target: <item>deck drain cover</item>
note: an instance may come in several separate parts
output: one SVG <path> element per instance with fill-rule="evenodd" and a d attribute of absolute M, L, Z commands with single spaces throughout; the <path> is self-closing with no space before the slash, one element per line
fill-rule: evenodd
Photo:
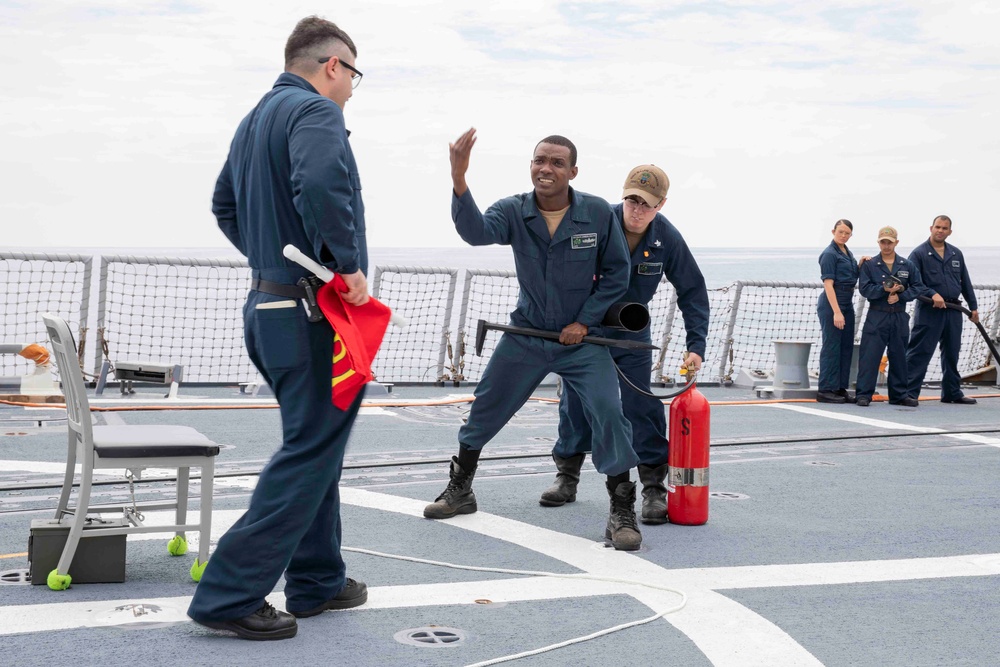
<path fill-rule="evenodd" d="M 0 572 L 0 585 L 29 585 L 31 582 L 29 569 L 18 569 Z"/>
<path fill-rule="evenodd" d="M 408 645 L 423 647 L 431 647 L 435 648 L 458 645 L 466 640 L 466 634 L 461 630 L 454 628 L 438 626 L 430 626 L 403 630 L 395 633 L 394 638 L 397 642 Z"/>
<path fill-rule="evenodd" d="M 717 499 L 734 500 L 740 500 L 749 499 L 748 495 L 732 492 L 717 491 L 709 493 L 709 497 Z"/>

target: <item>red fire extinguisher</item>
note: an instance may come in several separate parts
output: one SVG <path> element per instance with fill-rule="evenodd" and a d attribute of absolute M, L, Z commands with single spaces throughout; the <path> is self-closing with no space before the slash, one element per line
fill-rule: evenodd
<path fill-rule="evenodd" d="M 667 512 L 670 523 L 686 525 L 700 525 L 707 522 L 709 506 L 709 439 L 710 408 L 708 400 L 695 386 L 671 401 L 669 412 L 668 494 Z"/>

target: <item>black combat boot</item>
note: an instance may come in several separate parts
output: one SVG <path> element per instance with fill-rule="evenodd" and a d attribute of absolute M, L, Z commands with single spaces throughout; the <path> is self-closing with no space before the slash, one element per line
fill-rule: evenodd
<path fill-rule="evenodd" d="M 610 496 L 611 504 L 605 537 L 610 541 L 616 550 L 630 551 L 639 549 L 642 538 L 637 526 L 634 508 L 636 497 L 636 485 L 632 481 L 617 483 L 607 481 L 606 485 Z"/>
<path fill-rule="evenodd" d="M 570 457 L 564 458 L 551 454 L 557 468 L 557 476 L 554 484 L 542 493 L 539 501 L 542 506 L 555 507 L 564 505 L 565 503 L 574 502 L 576 498 L 577 486 L 580 479 L 580 473 L 586 454 L 582 453 Z"/>
<path fill-rule="evenodd" d="M 639 478 L 643 485 L 642 492 L 643 499 L 642 503 L 641 522 L 645 524 L 662 524 L 668 522 L 667 511 L 667 490 L 664 484 L 669 465 L 665 463 L 656 467 L 639 464 L 638 469 Z"/>
<path fill-rule="evenodd" d="M 446 489 L 436 498 L 435 502 L 426 506 L 424 510 L 424 518 L 435 519 L 441 519 L 453 517 L 457 514 L 470 514 L 477 511 L 477 505 L 476 498 L 472 489 L 472 483 L 476 469 L 466 470 L 459 465 L 457 457 L 453 457 L 451 462 L 450 479 Z"/>

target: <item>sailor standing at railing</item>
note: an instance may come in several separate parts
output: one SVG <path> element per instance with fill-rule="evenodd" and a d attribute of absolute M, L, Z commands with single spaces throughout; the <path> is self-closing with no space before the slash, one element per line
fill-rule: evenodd
<path fill-rule="evenodd" d="M 502 244 L 512 246 L 520 291 L 517 306 L 511 315 L 512 325 L 561 332 L 558 342 L 504 332 L 475 391 L 475 398 L 466 424 L 459 430 L 459 452 L 452 460 L 448 486 L 424 511 L 425 518 L 442 519 L 478 511 L 472 484 L 482 449 L 511 419 L 549 372 L 557 373 L 582 396 L 585 415 L 595 434 L 594 464 L 606 476 L 611 505 L 605 536 L 620 550 L 637 550 L 642 542 L 635 515 L 635 485 L 630 479 L 630 471 L 639 461 L 631 446 L 631 427 L 623 415 L 614 366 L 607 347 L 580 343 L 591 327 L 600 326 L 608 309 L 623 296 L 628 285 L 629 260 L 625 237 L 606 200 L 571 189 L 569 183 L 577 174 L 577 150 L 571 141 L 562 136 L 548 136 L 537 144 L 529 167 L 534 191 L 500 200 L 481 213 L 468 188 L 466 176 L 476 135 L 471 128 L 449 146 L 453 181 L 452 214 L 458 234 L 470 245 Z"/>
<path fill-rule="evenodd" d="M 356 163 L 345 128 L 343 110 L 362 74 L 354 67 L 357 51 L 352 39 L 332 22 L 311 16 L 299 22 L 285 45 L 285 72 L 238 127 L 213 197 L 213 211 L 223 232 L 247 258 L 254 275 L 244 312 L 245 341 L 252 361 L 273 390 L 280 406 L 283 445 L 261 472 L 247 512 L 221 537 L 195 593 L 187 614 L 196 622 L 258 641 L 295 637 L 298 618 L 318 615 L 325 610 L 353 608 L 367 601 L 366 584 L 347 578 L 341 551 L 340 480 L 346 444 L 363 396 L 362 391 L 344 412 L 331 404 L 331 360 L 334 355 L 334 332 L 329 322 L 303 307 L 309 296 L 297 282 L 308 272 L 284 258 L 283 246 L 293 244 L 342 277 L 349 290 L 341 295 L 348 304 L 361 305 L 368 301 L 364 212 Z M 265 600 L 284 573 L 286 613 L 275 609 Z"/>
<path fill-rule="evenodd" d="M 853 299 L 859 275 L 859 263 L 846 245 L 853 233 L 853 226 L 850 221 L 843 219 L 836 222 L 832 231 L 833 239 L 828 247 L 819 255 L 819 261 L 824 290 L 819 297 L 817 309 L 822 333 L 822 342 L 820 354 L 817 402 L 841 404 L 853 399 L 848 392 L 854 338 L 855 318 Z"/>
<path fill-rule="evenodd" d="M 909 258 L 919 269 L 926 288 L 925 296 L 933 298 L 933 305 L 920 302 L 916 304 L 914 323 L 907 350 L 908 376 L 908 396 L 914 399 L 919 398 L 922 383 L 935 348 L 940 342 L 942 371 L 941 403 L 976 404 L 976 399 L 965 396 L 961 389 L 958 364 L 963 326 L 962 312 L 947 308 L 947 303 L 960 304 L 963 296 L 971 313 L 970 321 L 979 322 L 976 297 L 963 253 L 956 247 L 945 242 L 952 232 L 952 220 L 946 215 L 939 215 L 933 220 L 929 240 L 914 248 Z"/>
<path fill-rule="evenodd" d="M 888 355 L 888 396 L 890 404 L 917 408 L 918 402 L 907 395 L 907 373 L 906 350 L 909 333 L 909 316 L 906 311 L 906 303 L 914 300 L 924 292 L 919 269 L 916 264 L 896 254 L 895 249 L 898 244 L 898 235 L 895 228 L 887 226 L 879 230 L 878 241 L 880 253 L 878 257 L 863 263 L 860 270 L 859 292 L 868 300 L 868 312 L 862 332 L 859 355 L 856 389 L 856 402 L 859 407 L 869 406 L 875 390 L 879 366 L 884 352 Z"/>
<path fill-rule="evenodd" d="M 687 354 L 683 366 L 690 371 L 699 371 L 705 354 L 709 320 L 709 299 L 703 274 L 681 234 L 660 212 L 667 198 L 669 180 L 664 171 L 654 165 L 642 165 L 630 171 L 623 187 L 622 202 L 613 207 L 616 220 L 623 228 L 631 255 L 629 287 L 623 301 L 649 305 L 664 275 L 674 288 L 685 325 Z M 637 393 L 619 379 L 624 414 L 632 426 L 632 446 L 639 458 L 638 475 L 642 485 L 641 522 L 648 524 L 667 523 L 667 490 L 664 483 L 668 470 L 667 424 L 663 403 L 658 399 Z M 559 406 L 559 437 L 552 452 L 557 471 L 555 483 L 541 494 L 539 502 L 544 506 L 556 507 L 575 500 L 585 453 L 592 449 L 592 431 L 585 417 L 579 394 L 566 385 Z M 635 386 L 650 392 L 652 351 L 612 348 L 611 354 L 619 368 Z M 604 336 L 651 342 L 651 333 L 648 327 L 639 332 L 607 329 Z"/>

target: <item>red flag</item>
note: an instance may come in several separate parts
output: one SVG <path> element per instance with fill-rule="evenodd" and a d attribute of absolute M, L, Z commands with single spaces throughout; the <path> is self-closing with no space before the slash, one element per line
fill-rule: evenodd
<path fill-rule="evenodd" d="M 347 410 L 366 383 L 373 379 L 371 365 L 383 339 L 391 316 L 390 309 L 373 297 L 365 305 L 353 306 L 343 301 L 341 293 L 347 291 L 347 286 L 340 275 L 335 275 L 334 280 L 322 286 L 317 293 L 317 303 L 334 330 L 334 353 L 332 363 L 332 402 L 338 409 Z"/>

